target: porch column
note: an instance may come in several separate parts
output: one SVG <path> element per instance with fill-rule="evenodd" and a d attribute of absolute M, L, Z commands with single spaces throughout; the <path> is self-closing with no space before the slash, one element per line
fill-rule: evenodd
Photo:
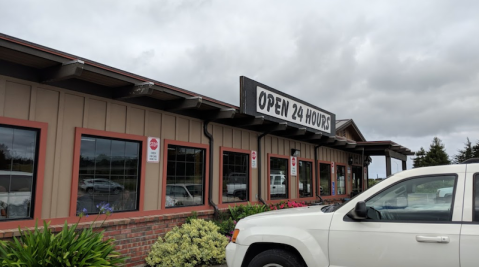
<path fill-rule="evenodd" d="M 404 159 L 402 162 L 402 169 L 403 171 L 407 169 L 406 161 Z"/>
<path fill-rule="evenodd" d="M 390 176 L 392 174 L 391 169 L 391 157 L 389 156 L 385 156 L 386 162 L 386 178 Z"/>

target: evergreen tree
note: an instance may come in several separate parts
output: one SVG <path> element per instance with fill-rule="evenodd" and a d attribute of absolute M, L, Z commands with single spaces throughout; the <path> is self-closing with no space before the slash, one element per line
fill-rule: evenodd
<path fill-rule="evenodd" d="M 441 140 L 439 138 L 435 137 L 434 137 L 433 141 L 430 146 L 430 148 L 426 155 L 424 159 L 424 166 L 429 166 L 446 165 L 451 164 L 451 163 L 447 154 L 445 151 L 445 147 Z"/>
<path fill-rule="evenodd" d="M 413 168 L 416 168 L 425 166 L 424 163 L 424 159 L 426 155 L 426 152 L 422 146 L 420 149 L 420 150 L 415 153 L 415 157 L 416 156 L 413 160 Z"/>
<path fill-rule="evenodd" d="M 458 164 L 464 161 L 473 157 L 473 147 L 468 137 L 466 142 L 465 145 L 464 149 L 458 151 L 458 154 L 454 156 L 454 163 Z M 478 144 L 479 146 L 479 143 Z"/>
<path fill-rule="evenodd" d="M 479 158 L 479 139 L 476 144 L 472 147 L 472 158 Z"/>

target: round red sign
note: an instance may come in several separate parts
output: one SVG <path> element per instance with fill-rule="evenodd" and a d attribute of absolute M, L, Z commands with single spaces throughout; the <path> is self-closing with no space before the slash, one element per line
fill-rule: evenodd
<path fill-rule="evenodd" d="M 154 138 L 150 140 L 150 144 L 149 145 L 152 150 L 156 150 L 158 147 L 158 141 Z"/>
<path fill-rule="evenodd" d="M 256 151 L 252 151 L 251 156 L 252 154 L 252 159 L 255 160 L 256 158 Z"/>
<path fill-rule="evenodd" d="M 292 159 L 292 166 L 295 166 L 296 164 L 296 159 L 294 156 Z"/>

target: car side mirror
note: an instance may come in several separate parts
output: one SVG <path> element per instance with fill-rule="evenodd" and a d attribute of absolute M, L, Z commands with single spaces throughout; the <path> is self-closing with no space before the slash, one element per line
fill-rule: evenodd
<path fill-rule="evenodd" d="M 347 216 L 353 219 L 358 220 L 363 220 L 367 218 L 367 213 L 368 209 L 365 202 L 363 201 L 359 201 L 358 203 L 357 201 L 355 208 L 349 212 L 348 212 Z"/>

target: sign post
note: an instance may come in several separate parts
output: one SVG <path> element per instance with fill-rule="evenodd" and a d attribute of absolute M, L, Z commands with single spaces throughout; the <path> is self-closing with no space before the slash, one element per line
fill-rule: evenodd
<path fill-rule="evenodd" d="M 159 142 L 160 138 L 154 137 L 148 137 L 147 159 L 147 162 L 154 163 L 159 163 L 159 158 L 160 152 L 159 154 L 160 149 L 160 145 Z"/>

